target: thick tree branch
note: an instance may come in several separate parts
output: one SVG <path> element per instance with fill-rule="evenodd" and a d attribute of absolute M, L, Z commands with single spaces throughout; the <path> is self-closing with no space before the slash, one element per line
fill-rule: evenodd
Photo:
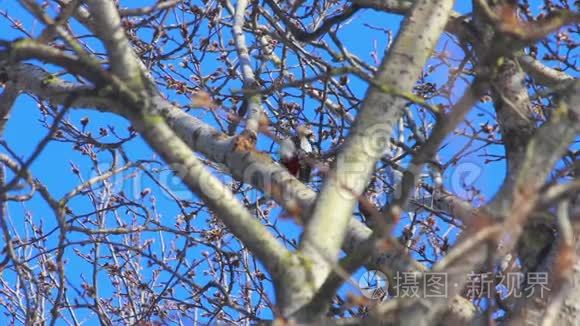
<path fill-rule="evenodd" d="M 336 165 L 329 174 L 318 198 L 311 217 L 306 226 L 301 243 L 301 250 L 316 262 L 315 284 L 321 285 L 330 271 L 329 266 L 320 256 L 329 257 L 336 260 L 345 237 L 349 222 L 354 206 L 365 187 L 377 161 L 385 150 L 393 125 L 401 115 L 406 103 L 405 99 L 372 87 L 366 95 L 361 109 L 343 149 L 337 156 Z M 403 25 L 401 32 L 381 65 L 375 78 L 378 83 L 398 92 L 410 92 L 423 66 L 445 26 L 454 1 L 418 1 Z M 419 35 L 422 42 L 417 42 Z"/>
<path fill-rule="evenodd" d="M 517 58 L 517 60 L 521 65 L 524 70 L 538 83 L 551 88 L 555 87 L 560 88 L 564 83 L 564 85 L 574 80 L 571 76 L 563 72 L 549 67 L 543 64 L 539 61 L 528 55 L 523 55 Z"/>
<path fill-rule="evenodd" d="M 179 138 L 174 133 L 167 125 L 161 116 L 146 114 L 142 116 L 131 115 L 130 119 L 148 143 L 172 168 L 180 177 L 192 192 L 197 194 L 223 222 L 237 238 L 257 256 L 276 279 L 288 267 L 285 263 L 292 255 L 279 241 L 272 236 L 260 222 L 251 215 L 247 209 L 243 206 L 226 186 L 206 169 L 201 161 L 197 159 L 189 147 Z"/>
<path fill-rule="evenodd" d="M 217 179 L 207 171 L 183 141 L 175 136 L 171 130 L 166 126 L 162 118 L 147 120 L 134 118 L 137 111 L 130 111 L 124 106 L 131 97 L 123 97 L 126 101 L 119 104 L 106 96 L 99 96 L 87 87 L 74 85 L 54 78 L 51 83 L 43 83 L 48 74 L 43 70 L 27 64 L 19 64 L 11 67 L 2 66 L 4 77 L 12 82 L 23 90 L 49 99 L 58 103 L 67 101 L 72 91 L 80 92 L 81 96 L 75 96 L 74 105 L 100 107 L 135 119 L 133 121 L 153 148 L 169 162 L 175 168 L 177 173 L 183 173 L 184 182 L 194 191 L 200 195 L 232 231 L 251 251 L 258 250 L 257 255 L 274 275 L 284 270 L 284 265 L 280 262 L 289 257 L 289 253 L 237 200 L 230 191 Z M 83 96 L 83 94 L 96 94 L 93 96 Z M 217 194 L 219 199 L 210 197 Z"/>
<path fill-rule="evenodd" d="M 193 149 L 201 153 L 214 162 L 222 164 L 236 179 L 254 186 L 273 198 L 288 210 L 300 216 L 307 216 L 315 200 L 316 193 L 288 173 L 286 169 L 258 153 L 244 150 L 235 150 L 235 137 L 228 137 L 172 104 L 160 95 L 153 98 L 153 105 L 157 107 L 173 130 Z M 74 97 L 73 107 L 98 108 L 104 111 L 121 112 L 122 108 L 112 101 L 104 97 L 92 95 L 92 87 L 72 84 L 54 77 L 48 72 L 29 64 L 18 64 L 2 68 L 8 80 L 13 81 L 23 91 L 48 100 L 54 104 L 63 104 L 68 93 L 73 92 L 86 93 L 86 95 Z M 404 251 L 374 251 L 367 267 L 371 269 L 378 269 L 391 275 L 396 271 L 406 272 L 421 271 L 424 267 L 408 257 Z M 347 238 L 342 248 L 348 253 L 356 253 L 364 242 L 368 240 L 372 233 L 368 227 L 356 219 L 351 217 Z M 438 209 L 444 210 L 461 219 L 470 218 L 472 214 L 467 204 L 452 197 L 438 193 L 434 199 Z M 50 83 L 42 82 L 50 79 Z"/>
<path fill-rule="evenodd" d="M 18 96 L 19 92 L 18 88 L 11 82 L 8 82 L 5 86 L 0 97 L 0 138 L 3 133 L 4 129 L 9 117 L 10 112 L 14 103 Z"/>
<path fill-rule="evenodd" d="M 535 134 L 526 147 L 525 158 L 519 169 L 512 171 L 514 182 L 505 183 L 489 205 L 480 210 L 478 225 L 482 227 L 501 224 L 501 235 L 488 239 L 492 242 L 488 245 L 471 247 L 467 250 L 460 244 L 469 240 L 471 232 L 465 232 L 455 248 L 447 254 L 459 257 L 455 261 L 444 268 L 439 268 L 439 263 L 434 266 L 434 271 L 447 272 L 447 284 L 455 285 L 448 288 L 448 298 L 452 298 L 462 290 L 467 280 L 466 276 L 472 271 L 477 270 L 485 263 L 489 255 L 493 255 L 494 260 L 503 257 L 502 253 L 512 250 L 521 232 L 522 226 L 538 201 L 540 189 L 554 165 L 565 152 L 576 134 L 580 131 L 578 123 L 580 119 L 578 113 L 572 107 L 578 103 L 580 88 L 580 82 L 576 81 L 569 89 L 550 120 L 543 125 Z M 435 320 L 446 308 L 448 304 L 448 299 L 422 299 L 391 316 L 402 316 L 401 322 L 405 325 L 425 325 L 426 321 Z M 500 239 L 502 246 L 501 254 L 496 253 L 496 248 Z"/>
<path fill-rule="evenodd" d="M 75 84 L 63 80 L 44 70 L 34 65 L 21 63 L 8 65 L 0 62 L 0 76 L 3 81 L 8 81 L 15 86 L 12 86 L 21 92 L 25 92 L 37 97 L 47 100 L 53 104 L 58 104 L 63 105 L 69 95 L 73 93 L 79 95 L 74 97 L 71 106 L 82 108 L 96 108 L 105 111 L 115 111 L 114 103 L 108 99 L 99 96 L 94 93 L 94 86 Z"/>
<path fill-rule="evenodd" d="M 133 85 L 142 85 L 143 81 L 141 80 L 142 74 L 137 58 L 125 34 L 117 8 L 112 0 L 87 0 L 87 4 L 92 18 L 94 19 L 95 27 L 94 31 L 103 42 L 108 52 L 109 60 L 113 73 L 123 80 L 130 82 Z"/>

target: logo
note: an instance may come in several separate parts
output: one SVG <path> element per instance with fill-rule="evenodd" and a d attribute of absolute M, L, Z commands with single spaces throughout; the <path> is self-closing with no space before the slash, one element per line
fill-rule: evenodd
<path fill-rule="evenodd" d="M 361 292 L 366 298 L 373 299 L 381 299 L 387 295 L 388 281 L 387 276 L 383 273 L 379 271 L 375 270 L 369 270 L 364 273 L 359 280 L 358 285 Z"/>

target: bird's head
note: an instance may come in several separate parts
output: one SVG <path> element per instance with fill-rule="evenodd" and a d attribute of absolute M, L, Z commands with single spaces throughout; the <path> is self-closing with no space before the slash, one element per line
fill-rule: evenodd
<path fill-rule="evenodd" d="M 302 125 L 297 128 L 297 134 L 299 139 L 305 139 L 309 141 L 310 142 L 314 142 L 315 140 L 314 133 L 311 126 L 309 125 Z"/>

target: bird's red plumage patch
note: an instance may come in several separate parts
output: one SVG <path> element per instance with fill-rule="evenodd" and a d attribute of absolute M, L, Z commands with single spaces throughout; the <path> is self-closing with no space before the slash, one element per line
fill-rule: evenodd
<path fill-rule="evenodd" d="M 298 176 L 300 168 L 300 164 L 299 159 L 295 154 L 293 157 L 287 158 L 281 160 L 282 164 L 284 165 L 291 175 Z"/>

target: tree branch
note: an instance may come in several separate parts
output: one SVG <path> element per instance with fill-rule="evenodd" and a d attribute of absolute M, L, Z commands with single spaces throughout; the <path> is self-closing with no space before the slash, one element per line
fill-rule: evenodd
<path fill-rule="evenodd" d="M 121 79 L 129 82 L 134 85 L 142 85 L 143 81 L 141 80 L 142 74 L 137 58 L 125 34 L 117 8 L 112 0 L 86 0 L 92 18 L 94 19 L 95 27 L 94 31 L 105 46 L 108 52 L 109 60 L 113 73 Z"/>
<path fill-rule="evenodd" d="M 377 161 L 387 147 L 387 142 L 391 133 L 392 125 L 397 121 L 405 107 L 406 101 L 398 96 L 386 93 L 372 87 L 366 95 L 358 116 L 343 149 L 337 156 L 336 165 L 329 174 L 314 207 L 311 219 L 307 223 L 299 249 L 317 263 L 314 279 L 317 286 L 322 285 L 331 268 L 319 256 L 338 258 L 339 251 L 344 240 L 354 206 L 365 187 Z M 423 66 L 445 26 L 454 1 L 419 1 L 406 19 L 401 31 L 382 63 L 375 78 L 378 83 L 401 92 L 410 92 Z M 421 42 L 416 41 L 420 35 Z"/>

